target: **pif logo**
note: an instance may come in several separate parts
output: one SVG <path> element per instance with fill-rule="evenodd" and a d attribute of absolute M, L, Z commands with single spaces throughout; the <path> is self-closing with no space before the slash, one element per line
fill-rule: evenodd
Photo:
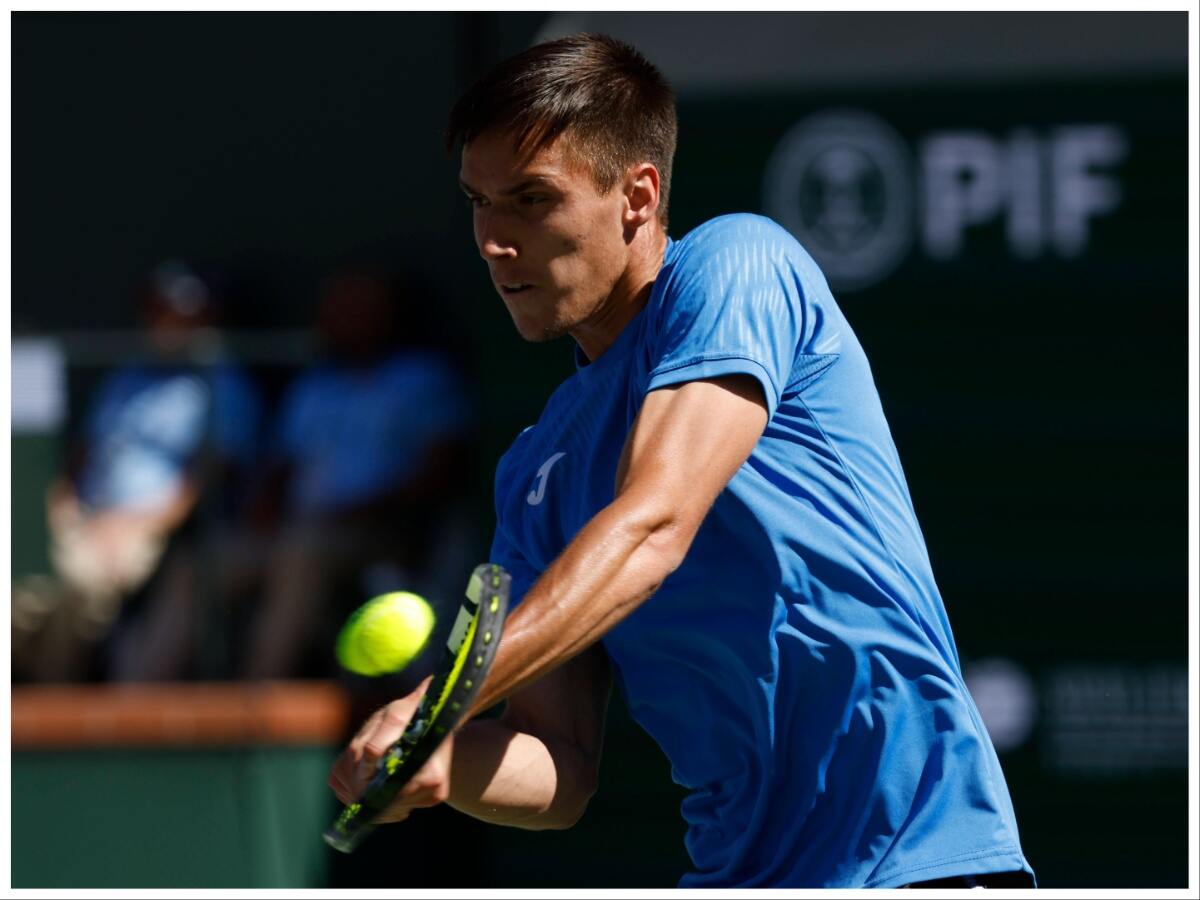
<path fill-rule="evenodd" d="M 812 115 L 793 126 L 776 146 L 764 172 L 764 210 L 788 229 L 817 260 L 833 288 L 857 290 L 882 281 L 906 259 L 917 237 L 926 256 L 941 262 L 961 256 L 969 229 L 1003 218 L 1006 245 L 1014 256 L 1026 260 L 1049 254 L 1071 259 L 1085 253 L 1093 219 L 1113 213 L 1121 203 L 1121 186 L 1105 168 L 1118 165 L 1127 156 L 1128 142 L 1120 127 L 1109 124 L 1066 125 L 1040 131 L 1018 126 L 1002 139 L 978 130 L 936 131 L 917 139 L 916 162 L 908 144 L 881 118 L 858 110 L 837 110 Z"/>
<path fill-rule="evenodd" d="M 805 118 L 786 133 L 777 146 L 765 171 L 764 208 L 768 215 L 787 228 L 818 262 L 832 287 L 853 290 L 871 285 L 890 274 L 906 255 L 911 244 L 913 216 L 911 165 L 907 146 L 893 129 L 877 117 L 856 111 L 830 111 Z"/>

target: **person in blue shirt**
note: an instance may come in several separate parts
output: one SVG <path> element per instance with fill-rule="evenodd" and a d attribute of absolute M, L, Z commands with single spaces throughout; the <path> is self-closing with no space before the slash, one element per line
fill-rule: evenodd
<path fill-rule="evenodd" d="M 329 276 L 321 285 L 315 325 L 322 355 L 288 384 L 267 432 L 265 454 L 239 520 L 172 556 L 155 593 L 154 611 L 131 636 L 115 670 L 121 680 L 165 680 L 205 673 L 195 651 L 205 603 L 219 602 L 238 612 L 230 629 L 232 651 L 216 673 L 260 680 L 325 675 L 332 660 L 313 652 L 316 638 L 347 613 L 358 593 L 378 593 L 404 586 L 427 592 L 453 561 L 436 557 L 434 543 L 455 534 L 461 515 L 453 503 L 472 421 L 470 397 L 456 363 L 438 347 L 418 308 L 429 303 L 412 278 L 396 278 L 371 266 L 349 266 Z"/>
<path fill-rule="evenodd" d="M 580 35 L 536 46 L 501 64 L 466 93 L 451 114 L 447 143 L 462 142 L 461 184 L 474 208 L 474 239 L 520 335 L 531 341 L 573 337 L 577 371 L 554 391 L 537 423 L 520 434 L 496 467 L 496 526 L 491 558 L 511 571 L 518 600 L 474 712 L 508 699 L 500 719 L 473 719 L 446 742 L 381 819 L 392 822 L 440 801 L 488 822 L 533 829 L 570 827 L 596 788 L 606 701 L 614 679 L 635 718 L 661 746 L 688 795 L 682 805 L 693 868 L 681 887 L 893 887 L 917 884 L 1032 884 L 1003 773 L 962 677 L 955 643 L 866 357 L 810 255 L 776 223 L 755 215 L 722 216 L 673 241 L 666 226 L 676 129 L 673 96 L 663 77 L 632 48 L 604 36 Z M 386 705 L 366 722 L 333 767 L 329 783 L 345 803 L 353 800 L 414 709 L 420 691 Z"/>
<path fill-rule="evenodd" d="M 471 398 L 456 363 L 424 332 L 421 307 L 433 302 L 409 279 L 397 279 L 370 267 L 348 267 L 324 281 L 315 324 L 325 346 L 325 358 L 298 376 L 285 392 L 270 451 L 270 463 L 250 517 L 253 530 L 267 538 L 268 548 L 256 562 L 262 588 L 239 671 L 248 678 L 292 678 L 304 673 L 306 651 L 317 636 L 348 612 L 339 596 L 349 581 L 364 580 L 376 594 L 404 585 L 421 590 L 441 576 L 432 545 L 449 534 L 454 522 L 453 497 L 465 461 L 472 418 Z"/>
<path fill-rule="evenodd" d="M 132 610 L 153 603 L 140 602 L 183 532 L 194 530 L 202 500 L 218 509 L 230 503 L 256 452 L 262 402 L 255 383 L 238 363 L 221 352 L 205 363 L 223 307 L 218 280 L 179 261 L 168 261 L 155 268 L 141 288 L 139 308 L 147 347 L 141 358 L 123 363 L 105 377 L 92 397 L 64 471 L 50 487 L 47 498 L 48 552 L 55 574 L 24 580 L 14 587 L 14 637 L 21 648 L 14 666 L 18 676 L 38 680 L 69 681 L 103 676 Z"/>

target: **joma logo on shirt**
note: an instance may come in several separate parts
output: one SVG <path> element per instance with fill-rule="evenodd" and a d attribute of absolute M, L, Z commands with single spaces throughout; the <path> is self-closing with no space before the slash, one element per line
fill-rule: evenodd
<path fill-rule="evenodd" d="M 557 452 L 547 459 L 537 471 L 537 480 L 534 488 L 526 497 L 528 505 L 538 505 L 543 501 L 549 473 L 552 468 L 565 454 L 564 452 Z"/>

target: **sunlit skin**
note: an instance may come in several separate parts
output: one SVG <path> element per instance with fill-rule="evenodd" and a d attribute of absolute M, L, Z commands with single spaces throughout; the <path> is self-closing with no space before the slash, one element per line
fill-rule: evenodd
<path fill-rule="evenodd" d="M 465 145 L 462 155 L 460 184 L 472 205 L 475 241 L 493 282 L 523 339 L 544 342 L 570 333 L 590 360 L 598 359 L 645 304 L 663 258 L 667 239 L 658 217 L 659 171 L 650 163 L 633 164 L 610 190 L 600 193 L 584 161 L 572 152 L 569 133 L 537 153 L 520 155 L 507 133 L 487 133 Z"/>

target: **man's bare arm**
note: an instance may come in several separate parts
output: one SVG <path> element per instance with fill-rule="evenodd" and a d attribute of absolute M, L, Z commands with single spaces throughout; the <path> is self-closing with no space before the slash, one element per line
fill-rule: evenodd
<path fill-rule="evenodd" d="M 529 591 L 520 607 L 509 617 L 497 655 L 473 712 L 486 708 L 545 675 L 598 640 L 653 593 L 665 578 L 680 565 L 712 503 L 748 456 L 765 428 L 767 415 L 760 385 L 747 375 L 684 383 L 649 393 L 627 440 L 619 468 L 614 501 L 593 517 Z"/>
<path fill-rule="evenodd" d="M 449 805 L 461 811 L 488 822 L 534 829 L 570 827 L 578 820 L 597 787 L 605 718 L 610 690 L 609 662 L 602 647 L 594 646 L 509 698 L 500 720 L 473 720 L 454 737 L 455 749 L 451 769 Z M 501 765 L 489 766 L 487 746 L 505 748 Z"/>
<path fill-rule="evenodd" d="M 566 828 L 577 822 L 596 788 L 610 682 L 608 660 L 602 648 L 596 645 L 510 698 L 502 718 L 471 721 L 446 741 L 398 795 L 379 821 L 392 822 L 405 820 L 412 810 L 446 802 L 460 811 L 487 822 L 533 830 Z M 366 723 L 331 770 L 329 783 L 344 804 L 358 798 L 383 754 L 399 736 L 417 704 L 424 688 L 381 709 Z"/>

